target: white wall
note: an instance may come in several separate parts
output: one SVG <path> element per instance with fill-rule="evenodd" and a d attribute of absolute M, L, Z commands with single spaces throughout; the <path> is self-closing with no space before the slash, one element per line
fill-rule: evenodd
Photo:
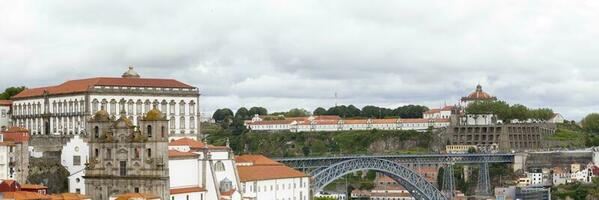
<path fill-rule="evenodd" d="M 63 146 L 61 156 L 61 164 L 69 171 L 70 175 L 68 178 L 69 180 L 69 192 L 74 193 L 79 189 L 80 193 L 85 194 L 85 185 L 83 177 L 85 173 L 85 164 L 88 160 L 89 156 L 89 146 L 79 135 L 75 135 L 72 139 Z M 74 157 L 79 155 L 80 161 L 79 165 L 74 165 Z"/>
<path fill-rule="evenodd" d="M 245 198 L 254 198 L 257 200 L 286 199 L 306 200 L 310 199 L 309 194 L 310 185 L 308 176 L 301 178 L 289 178 L 285 179 L 265 180 L 245 182 L 242 183 L 242 196 Z"/>
<path fill-rule="evenodd" d="M 8 146 L 0 145 L 0 180 L 10 179 L 9 178 L 9 148 Z"/>

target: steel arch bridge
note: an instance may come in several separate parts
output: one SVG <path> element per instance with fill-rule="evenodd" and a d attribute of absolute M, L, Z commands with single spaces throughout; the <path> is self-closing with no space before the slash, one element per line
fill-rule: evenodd
<path fill-rule="evenodd" d="M 381 172 L 392 178 L 407 189 L 417 199 L 453 199 L 454 195 L 454 184 L 453 173 L 444 173 L 444 180 L 450 180 L 447 182 L 443 181 L 443 192 L 441 192 L 417 173 L 412 171 L 410 167 L 416 168 L 421 165 L 432 165 L 442 166 L 447 170 L 453 171 L 453 165 L 458 164 L 479 165 L 479 178 L 477 188 L 477 194 L 481 196 L 489 196 L 491 191 L 490 181 L 488 167 L 490 163 L 514 163 L 514 154 L 416 154 L 412 155 L 357 155 L 326 157 L 310 157 L 284 158 L 274 159 L 298 170 L 310 171 L 310 175 L 315 179 L 314 190 L 316 192 L 322 190 L 327 184 L 344 175 L 353 172 L 361 170 L 372 170 Z"/>
<path fill-rule="evenodd" d="M 426 181 L 426 179 L 416 172 L 398 163 L 387 160 L 375 158 L 356 158 L 337 163 L 322 170 L 314 171 L 314 174 L 311 174 L 314 179 L 314 188 L 315 192 L 321 191 L 325 186 L 346 174 L 363 170 L 372 170 L 380 172 L 388 176 L 406 188 L 416 199 L 435 200 L 447 199 L 434 185 Z"/>

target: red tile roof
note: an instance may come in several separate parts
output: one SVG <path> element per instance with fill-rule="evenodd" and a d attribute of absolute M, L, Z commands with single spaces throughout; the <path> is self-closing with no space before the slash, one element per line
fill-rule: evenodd
<path fill-rule="evenodd" d="M 21 191 L 17 191 L 15 192 L 4 192 L 3 194 L 5 199 L 24 200 L 49 200 L 51 199 L 50 196 L 41 194 L 34 192 Z"/>
<path fill-rule="evenodd" d="M 237 166 L 239 177 L 241 182 L 255 181 L 262 180 L 267 180 L 280 179 L 291 178 L 308 177 L 308 175 L 296 170 L 286 166 L 280 165 L 274 166 Z"/>
<path fill-rule="evenodd" d="M 93 78 L 74 80 L 67 81 L 59 85 L 46 87 L 27 89 L 14 96 L 13 99 L 42 96 L 46 90 L 50 94 L 65 94 L 85 92 L 89 91 L 90 88 L 96 86 L 110 86 L 133 87 L 145 87 L 168 88 L 194 88 L 194 87 L 183 83 L 173 79 L 161 79 L 143 78 L 97 77 L 98 78 Z"/>
<path fill-rule="evenodd" d="M 20 188 L 20 184 L 13 180 L 5 180 L 1 182 L 0 183 L 0 192 L 11 192 L 18 191 Z"/>
<path fill-rule="evenodd" d="M 200 187 L 188 187 L 184 188 L 180 188 L 170 189 L 170 193 L 171 195 L 176 194 L 192 193 L 199 192 L 205 192 L 206 190 L 204 188 Z"/>
<path fill-rule="evenodd" d="M 168 153 L 169 158 L 182 157 L 198 157 L 199 155 L 192 152 L 182 152 L 174 150 L 169 150 Z"/>
<path fill-rule="evenodd" d="M 11 106 L 12 105 L 12 101 L 10 100 L 0 100 L 0 106 Z"/>
<path fill-rule="evenodd" d="M 253 163 L 253 166 L 237 166 L 240 179 L 242 182 L 262 180 L 282 179 L 287 178 L 308 177 L 308 175 L 296 170 L 286 166 L 280 163 L 261 155 L 243 155 L 235 157 L 236 162 L 241 163 Z"/>
<path fill-rule="evenodd" d="M 51 200 L 85 200 L 90 199 L 90 198 L 84 195 L 76 193 L 64 193 L 60 194 L 54 194 L 50 196 L 51 198 Z"/>
<path fill-rule="evenodd" d="M 283 165 L 283 164 L 276 161 L 270 159 L 262 155 L 240 155 L 242 156 L 237 156 L 235 157 L 235 161 L 238 163 L 252 163 L 252 165 L 257 166 L 268 166 L 279 165 Z"/>
<path fill-rule="evenodd" d="M 153 194 L 145 193 L 124 193 L 126 194 L 121 194 L 116 196 L 116 200 L 121 200 L 140 199 L 149 200 L 160 199 L 160 197 Z"/>
<path fill-rule="evenodd" d="M 19 142 L 27 142 L 29 141 L 29 137 L 28 130 L 24 128 L 12 127 L 11 126 L 8 130 L 0 133 L 1 134 L 3 135 L 4 141 Z"/>
<path fill-rule="evenodd" d="M 43 185 L 37 184 L 23 184 L 22 186 L 21 184 L 21 189 L 24 190 L 44 190 L 49 188 Z"/>

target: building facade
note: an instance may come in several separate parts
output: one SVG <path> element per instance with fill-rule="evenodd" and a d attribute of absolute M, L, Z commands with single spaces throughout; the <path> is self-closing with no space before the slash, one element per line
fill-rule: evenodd
<path fill-rule="evenodd" d="M 425 131 L 431 128 L 440 128 L 449 126 L 450 119 L 444 118 L 434 118 L 429 119 L 417 118 L 404 118 L 382 119 L 342 119 L 337 116 L 316 116 L 289 118 L 277 120 L 262 120 L 260 116 L 256 116 L 252 119 L 245 122 L 247 128 L 254 131 L 279 131 L 302 132 L 325 131 L 342 131 L 365 130 L 371 130 L 375 129 L 380 130 L 408 130 Z"/>
<path fill-rule="evenodd" d="M 7 129 L 11 123 L 11 111 L 12 101 L 8 100 L 0 100 L 0 131 Z"/>
<path fill-rule="evenodd" d="M 207 145 L 206 143 L 186 138 L 169 142 L 169 165 L 173 167 L 170 172 L 171 180 L 171 200 L 182 200 L 193 199 L 204 199 L 209 200 L 213 199 L 230 200 L 241 200 L 241 195 L 239 181 L 232 150 L 226 146 L 217 146 Z"/>
<path fill-rule="evenodd" d="M 139 120 L 136 127 L 126 115 L 125 110 L 121 109 L 120 117 L 116 120 L 105 110 L 98 111 L 87 123 L 87 129 L 91 130 L 88 134 L 89 154 L 90 160 L 86 163 L 85 174 L 85 188 L 86 194 L 95 200 L 105 200 L 112 196 L 125 193 L 149 193 L 157 195 L 162 199 L 170 198 L 169 190 L 168 141 L 168 119 L 155 107 Z"/>
<path fill-rule="evenodd" d="M 85 174 L 85 164 L 89 159 L 89 146 L 87 142 L 83 138 L 76 134 L 73 138 L 62 147 L 61 156 L 61 163 L 67 170 L 70 174 L 68 178 L 69 184 L 69 192 L 74 193 L 85 194 L 85 182 L 83 177 Z"/>
<path fill-rule="evenodd" d="M 5 130 L 0 132 L 0 180 L 14 180 L 21 183 L 26 183 L 29 172 L 29 139 L 28 130 L 20 127 L 10 127 Z"/>
<path fill-rule="evenodd" d="M 273 160 L 260 155 L 243 155 L 235 158 L 240 179 L 242 195 L 244 200 L 260 200 L 285 199 L 306 200 L 311 199 L 310 195 L 310 178 L 308 175 L 286 166 Z"/>
<path fill-rule="evenodd" d="M 13 97 L 12 108 L 12 123 L 29 129 L 32 135 L 64 135 L 81 134 L 86 132 L 85 122 L 95 113 L 103 108 L 108 112 L 111 117 L 118 118 L 120 113 L 124 112 L 127 118 L 135 125 L 139 125 L 142 117 L 155 106 L 163 113 L 167 115 L 168 122 L 167 126 L 169 137 L 176 139 L 183 137 L 196 138 L 199 133 L 199 92 L 197 88 L 172 79 L 141 78 L 131 67 L 120 77 L 101 77 L 67 81 L 59 85 L 46 87 L 27 89 Z"/>

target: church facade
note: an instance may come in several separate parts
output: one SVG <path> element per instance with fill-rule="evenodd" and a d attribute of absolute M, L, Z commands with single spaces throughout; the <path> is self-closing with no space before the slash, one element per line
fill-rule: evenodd
<path fill-rule="evenodd" d="M 85 187 L 86 193 L 91 199 L 104 200 L 116 195 L 127 193 L 148 193 L 156 195 L 164 199 L 169 199 L 168 135 L 167 129 L 169 120 L 155 107 L 140 119 L 136 127 L 122 109 L 119 118 L 111 117 L 109 113 L 103 109 L 97 112 L 87 123 L 87 129 L 91 130 L 88 134 L 89 154 L 90 160 L 86 163 L 85 176 Z"/>
<path fill-rule="evenodd" d="M 135 125 L 139 125 L 142 117 L 155 106 L 163 113 L 167 114 L 167 132 L 172 139 L 187 138 L 197 139 L 199 132 L 199 92 L 197 88 L 173 79 L 143 78 L 130 67 L 121 77 L 100 77 L 74 80 L 70 80 L 58 85 L 45 87 L 27 89 L 13 97 L 12 108 L 12 123 L 16 126 L 26 127 L 32 136 L 41 135 L 72 135 L 81 134 L 86 132 L 85 122 L 95 113 L 104 107 L 111 117 L 119 117 L 119 113 L 124 112 L 126 117 Z"/>

